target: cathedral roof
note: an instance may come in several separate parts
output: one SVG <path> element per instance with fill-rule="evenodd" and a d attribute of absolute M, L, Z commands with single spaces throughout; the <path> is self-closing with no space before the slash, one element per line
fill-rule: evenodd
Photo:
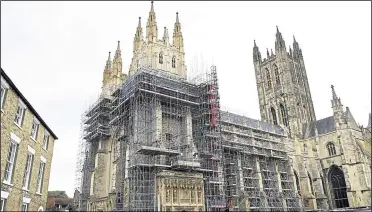
<path fill-rule="evenodd" d="M 246 117 L 245 116 L 232 113 L 226 111 L 222 111 L 220 112 L 221 116 L 221 120 L 222 122 L 234 124 L 243 126 L 249 128 L 261 131 L 263 131 L 275 134 L 284 135 L 284 129 L 279 126 L 275 125 L 262 121 Z"/>
<path fill-rule="evenodd" d="M 329 117 L 315 121 L 308 123 L 303 124 L 303 138 L 305 139 L 315 137 L 315 129 L 317 129 L 318 133 L 318 135 L 326 134 L 328 133 L 336 130 L 335 127 L 334 117 L 332 116 Z"/>

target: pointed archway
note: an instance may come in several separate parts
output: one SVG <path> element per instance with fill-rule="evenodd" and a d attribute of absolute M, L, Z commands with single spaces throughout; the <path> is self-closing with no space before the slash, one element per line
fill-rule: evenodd
<path fill-rule="evenodd" d="M 347 188 L 345 179 L 343 171 L 338 167 L 334 166 L 333 165 L 330 169 L 329 174 L 329 180 L 331 191 L 332 201 L 335 208 L 342 208 L 349 207 L 349 204 L 347 194 Z"/>

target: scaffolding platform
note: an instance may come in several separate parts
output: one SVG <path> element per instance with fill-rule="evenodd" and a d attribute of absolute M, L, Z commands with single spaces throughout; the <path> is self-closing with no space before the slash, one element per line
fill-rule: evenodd
<path fill-rule="evenodd" d="M 148 155 L 159 155 L 176 156 L 180 154 L 180 153 L 181 152 L 169 149 L 161 148 L 146 146 L 141 146 L 139 150 L 137 150 L 137 153 Z"/>
<path fill-rule="evenodd" d="M 200 162 L 193 161 L 181 160 L 175 159 L 177 160 L 172 161 L 172 167 L 182 167 L 187 168 L 185 167 L 199 168 L 200 166 Z"/>

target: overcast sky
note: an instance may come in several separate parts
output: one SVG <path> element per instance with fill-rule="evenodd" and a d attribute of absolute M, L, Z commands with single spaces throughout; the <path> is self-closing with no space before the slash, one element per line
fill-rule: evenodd
<path fill-rule="evenodd" d="M 317 119 L 325 118 L 332 115 L 331 102 L 331 84 L 333 84 L 344 105 L 349 107 L 357 122 L 366 126 L 371 108 L 371 2 L 154 2 L 160 38 L 166 25 L 171 35 L 178 10 L 183 33 L 187 64 L 198 54 L 205 60 L 214 61 L 218 71 L 220 87 L 221 104 L 256 119 L 260 119 L 252 55 L 253 42 L 255 38 L 262 55 L 266 57 L 266 48 L 274 48 L 276 25 L 278 25 L 287 45 L 292 45 L 294 35 L 302 48 Z M 104 66 L 109 51 L 114 51 L 118 40 L 122 42 L 123 72 L 127 74 L 132 54 L 133 40 L 139 16 L 142 16 L 142 26 L 145 26 L 150 8 L 150 2 L 74 2 L 1 2 L 1 66 L 60 139 L 55 142 L 49 190 L 65 190 L 71 197 L 74 189 L 74 176 L 77 146 L 79 138 L 81 114 L 98 95 L 101 87 Z"/>

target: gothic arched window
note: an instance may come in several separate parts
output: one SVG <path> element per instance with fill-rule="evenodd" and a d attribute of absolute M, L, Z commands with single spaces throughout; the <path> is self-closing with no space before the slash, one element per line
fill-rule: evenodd
<path fill-rule="evenodd" d="M 163 55 L 162 51 L 159 55 L 159 63 L 162 64 L 163 64 Z"/>
<path fill-rule="evenodd" d="M 172 58 L 172 68 L 175 68 L 176 66 L 176 59 L 174 55 Z"/>
<path fill-rule="evenodd" d="M 281 84 L 280 80 L 279 71 L 278 73 L 278 68 L 275 64 L 274 67 L 274 71 L 276 83 L 276 85 L 280 85 Z"/>
<path fill-rule="evenodd" d="M 336 151 L 334 143 L 330 142 L 327 144 L 327 147 L 329 155 L 330 156 L 336 155 Z"/>
<path fill-rule="evenodd" d="M 271 106 L 271 111 L 273 122 L 274 125 L 278 125 L 276 113 L 275 109 L 272 107 Z"/>
<path fill-rule="evenodd" d="M 267 83 L 267 88 L 270 89 L 271 89 L 272 86 L 271 81 L 271 77 L 270 72 L 266 67 L 266 71 Z"/>
<path fill-rule="evenodd" d="M 282 118 L 283 124 L 286 126 L 288 126 L 288 119 L 287 114 L 285 108 L 281 103 L 280 105 L 280 110 Z"/>

